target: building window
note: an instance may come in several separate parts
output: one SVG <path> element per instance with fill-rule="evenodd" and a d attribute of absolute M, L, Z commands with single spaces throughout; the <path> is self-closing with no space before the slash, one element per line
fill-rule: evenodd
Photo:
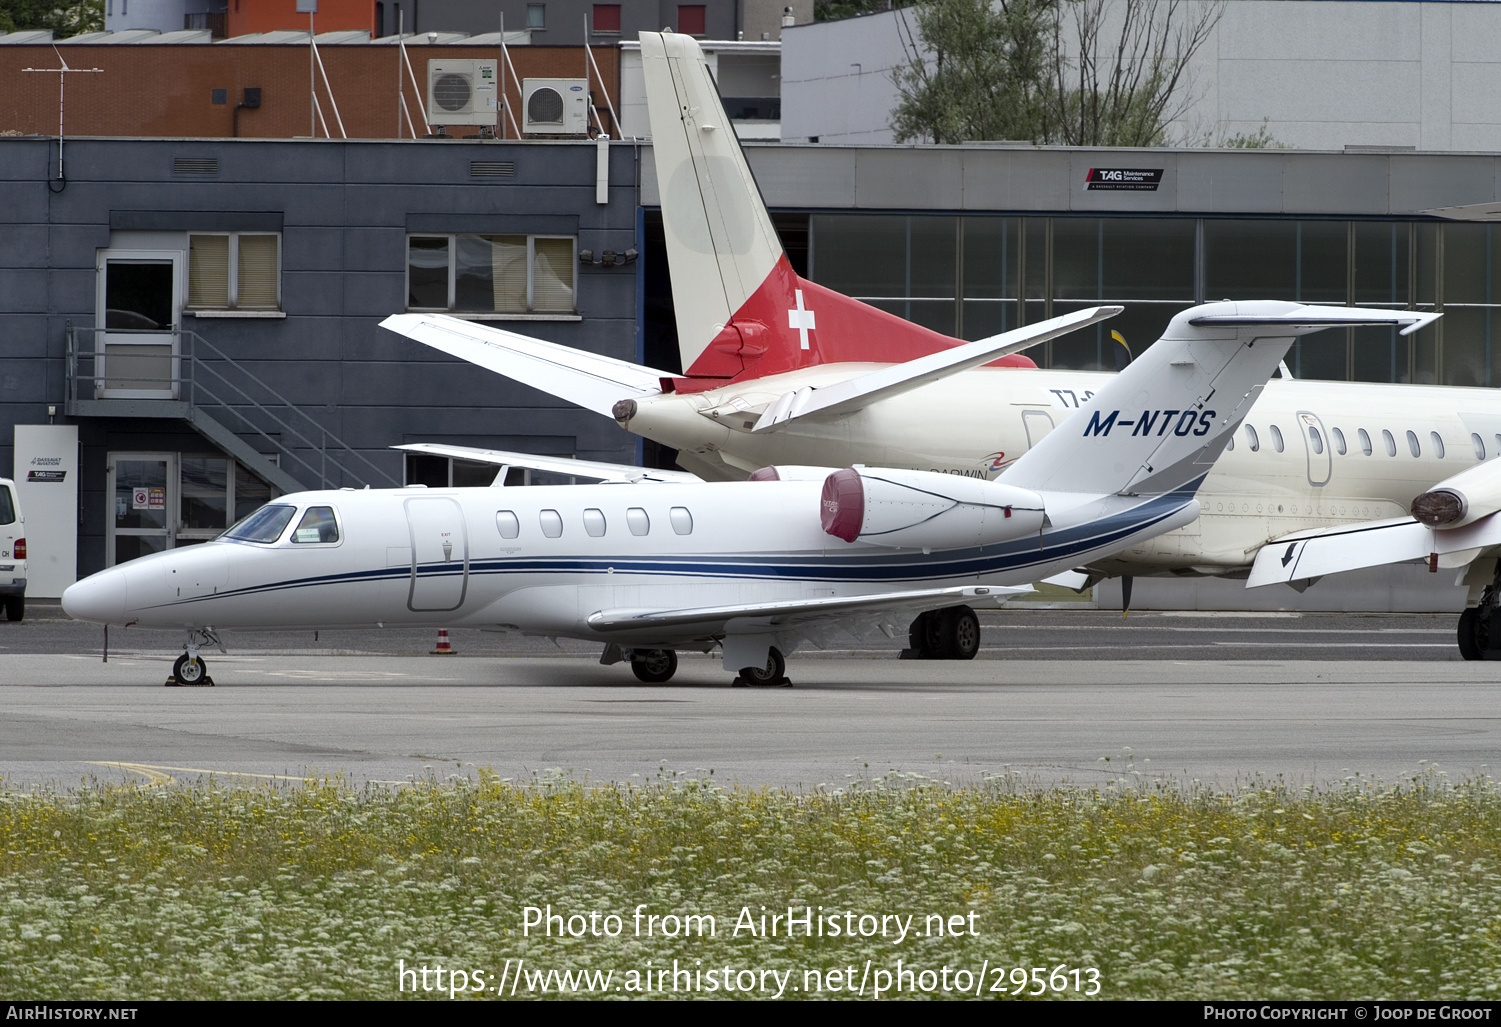
<path fill-rule="evenodd" d="M 575 241 L 574 237 L 454 234 L 443 236 L 409 236 L 408 309 L 472 313 L 529 314 L 572 314 L 576 312 L 574 291 Z"/>
<path fill-rule="evenodd" d="M 621 5 L 617 4 L 593 4 L 592 28 L 595 33 L 605 33 L 618 34 L 621 30 Z"/>
<path fill-rule="evenodd" d="M 279 310 L 279 236 L 274 234 L 231 233 L 189 234 L 189 309 L 216 310 Z"/>
<path fill-rule="evenodd" d="M 678 23 L 677 28 L 680 33 L 698 36 L 706 35 L 706 7 L 702 5 L 679 5 L 678 10 Z"/>
<path fill-rule="evenodd" d="M 546 28 L 545 14 L 546 4 L 527 4 L 526 28 L 533 30 L 541 30 Z"/>

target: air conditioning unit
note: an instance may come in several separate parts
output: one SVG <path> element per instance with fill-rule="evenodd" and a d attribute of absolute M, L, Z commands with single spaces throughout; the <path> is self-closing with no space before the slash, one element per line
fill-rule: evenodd
<path fill-rule="evenodd" d="M 524 109 L 523 130 L 524 134 L 555 135 L 587 135 L 589 119 L 589 93 L 586 79 L 527 78 L 523 81 Z"/>
<path fill-rule="evenodd" d="M 497 122 L 497 61 L 490 59 L 440 59 L 428 61 L 427 124 L 436 126 L 459 125 L 494 126 Z"/>

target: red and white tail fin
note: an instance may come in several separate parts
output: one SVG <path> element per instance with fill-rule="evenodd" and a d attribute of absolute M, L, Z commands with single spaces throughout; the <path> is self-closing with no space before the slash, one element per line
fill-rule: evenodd
<path fill-rule="evenodd" d="M 684 34 L 642 32 L 640 38 L 655 164 L 662 206 L 682 364 L 686 377 L 677 381 L 679 391 L 712 388 L 729 379 L 749 379 L 832 362 L 901 362 L 961 345 L 961 341 L 931 331 L 800 278 L 788 262 L 697 42 Z M 1012 356 L 1002 362 L 1033 367 L 1026 357 Z"/>

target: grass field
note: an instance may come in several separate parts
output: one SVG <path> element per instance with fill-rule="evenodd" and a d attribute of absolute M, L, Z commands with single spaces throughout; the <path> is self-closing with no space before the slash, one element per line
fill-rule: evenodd
<path fill-rule="evenodd" d="M 1108 790 L 1029 790 L 1003 779 L 963 790 L 896 775 L 831 792 L 728 791 L 705 779 L 666 774 L 645 785 L 590 787 L 556 775 L 516 785 L 488 774 L 397 789 L 350 789 L 334 781 L 280 789 L 208 781 L 192 787 L 85 787 L 71 794 L 0 792 L 0 998 L 392 998 L 542 994 L 567 985 L 545 971 L 588 971 L 607 994 L 736 997 L 872 994 L 885 972 L 886 994 L 932 997 L 1040 992 L 1049 997 L 1152 998 L 1496 998 L 1501 942 L 1501 796 L 1492 782 L 1454 784 L 1432 769 L 1392 785 L 1354 779 L 1321 794 L 1257 782 L 1232 792 L 1136 783 L 1131 770 Z"/>

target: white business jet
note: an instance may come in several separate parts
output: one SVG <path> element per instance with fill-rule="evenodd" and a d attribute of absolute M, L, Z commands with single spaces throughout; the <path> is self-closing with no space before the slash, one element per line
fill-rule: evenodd
<path fill-rule="evenodd" d="M 1296 337 L 1327 327 L 1381 321 L 1414 330 L 1435 316 L 1253 302 L 1205 305 L 1177 315 L 1160 341 L 1083 405 L 1077 418 L 1042 440 L 995 481 L 910 470 L 769 468 L 746 482 L 643 481 L 559 487 L 319 491 L 275 499 L 210 543 L 147 556 L 93 575 L 66 590 L 62 606 L 75 619 L 189 632 L 173 674 L 179 683 L 200 682 L 206 669 L 198 650 L 226 630 L 411 625 L 467 626 L 591 640 L 604 644 L 603 663 L 628 660 L 641 681 L 665 681 L 676 671 L 677 649 L 722 649 L 725 668 L 750 685 L 781 683 L 787 654 L 837 628 L 896 630 L 895 617 L 943 608 L 944 645 L 973 657 L 979 630 L 970 604 L 989 604 L 1061 570 L 1100 558 L 1192 521 L 1200 510 L 1193 494 Z M 1097 308 L 1083 316 L 1096 321 L 1120 308 Z"/>
<path fill-rule="evenodd" d="M 1045 321 L 969 347 L 804 280 L 789 265 L 697 45 L 686 35 L 641 33 L 641 45 L 683 374 L 652 369 L 436 314 L 402 314 L 383 322 L 394 331 L 614 419 L 624 428 L 678 450 L 679 465 L 709 480 L 735 480 L 766 464 L 876 464 L 993 479 L 1048 432 L 1069 423 L 1112 374 L 1037 369 L 1020 351 L 1074 327 L 1067 318 Z M 1413 528 L 1407 513 L 1416 496 L 1447 487 L 1452 476 L 1501 455 L 1501 407 L 1494 390 L 1274 380 L 1200 490 L 1201 516 L 1192 524 L 1075 565 L 1080 586 L 1108 577 L 1144 576 L 1247 576 L 1259 552 L 1280 563 L 1288 544 L 1310 533 L 1390 520 Z M 1467 537 L 1441 535 L 1392 549 L 1365 534 L 1364 558 L 1439 554 L 1432 567 L 1464 563 L 1472 610 L 1460 626 L 1460 650 L 1470 657 L 1500 594 L 1495 544 L 1476 550 Z M 1304 587 L 1322 573 L 1311 560 L 1289 564 L 1297 578 L 1255 577 Z M 914 649 L 940 655 L 924 642 L 933 618 L 919 618 L 912 630 Z M 1501 502 L 1472 497 L 1469 509 L 1493 512 Z M 447 455 L 483 459 L 456 446 L 442 448 Z"/>

